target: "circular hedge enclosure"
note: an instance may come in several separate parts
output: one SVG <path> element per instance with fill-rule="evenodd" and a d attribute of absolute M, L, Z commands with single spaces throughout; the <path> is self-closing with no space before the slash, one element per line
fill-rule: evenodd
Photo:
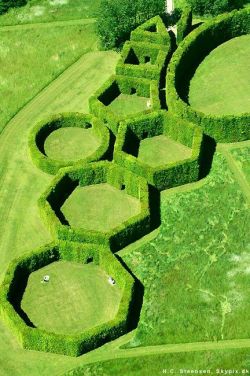
<path fill-rule="evenodd" d="M 29 139 L 29 145 L 31 157 L 35 165 L 46 173 L 52 174 L 56 174 L 59 170 L 61 168 L 89 162 L 97 161 L 104 158 L 108 153 L 110 137 L 109 132 L 105 125 L 100 120 L 93 116 L 79 113 L 63 113 L 65 114 L 54 115 L 38 123 L 31 131 Z M 78 128 L 86 131 L 92 131 L 92 135 L 97 141 L 98 146 L 84 156 L 84 152 L 77 160 L 71 160 L 67 158 L 64 160 L 60 158 L 56 159 L 51 157 L 46 153 L 45 146 L 46 141 L 53 132 L 64 129 L 63 128 L 74 129 Z M 62 144 L 58 146 L 63 150 L 67 146 Z M 86 144 L 88 144 L 88 139 L 86 138 Z"/>
<path fill-rule="evenodd" d="M 210 52 L 223 43 L 231 39 L 242 35 L 249 34 L 250 28 L 250 10 L 247 8 L 240 11 L 234 11 L 229 14 L 220 16 L 214 20 L 207 22 L 202 26 L 198 28 L 185 38 L 176 51 L 170 63 L 167 75 L 167 104 L 170 112 L 174 112 L 181 117 L 192 122 L 196 123 L 202 127 L 205 133 L 213 138 L 218 142 L 233 142 L 242 141 L 248 139 L 250 135 L 248 124 L 250 120 L 250 113 L 245 113 L 239 116 L 233 115 L 228 115 L 220 116 L 204 114 L 205 113 L 196 110 L 189 105 L 188 101 L 189 83 L 199 65 Z"/>

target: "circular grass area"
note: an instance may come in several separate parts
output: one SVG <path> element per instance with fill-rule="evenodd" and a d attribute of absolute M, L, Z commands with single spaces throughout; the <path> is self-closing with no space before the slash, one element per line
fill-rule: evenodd
<path fill-rule="evenodd" d="M 238 115 L 244 113 L 250 112 L 250 35 L 244 35 L 230 40 L 213 50 L 198 67 L 195 74 L 190 83 L 189 98 L 190 105 L 195 109 L 207 114 L 222 115 Z"/>
<path fill-rule="evenodd" d="M 180 143 L 175 141 L 168 137 L 164 135 L 159 136 L 152 137 L 150 138 L 146 138 L 140 142 L 138 158 L 140 161 L 152 167 L 157 167 L 183 160 L 191 157 L 193 150 Z"/>
<path fill-rule="evenodd" d="M 112 286 L 108 281 L 108 276 L 101 267 L 93 264 L 80 264 L 72 262 L 60 261 L 53 263 L 30 274 L 27 286 L 21 304 L 23 310 L 36 327 L 52 332 L 63 334 L 72 334 L 82 332 L 87 329 L 103 323 L 114 318 L 118 310 L 122 294 L 122 292 L 117 285 Z M 41 282 L 46 274 L 50 276 L 49 282 Z"/>
<path fill-rule="evenodd" d="M 86 129 L 75 127 L 70 127 L 66 128 L 61 128 L 54 131 L 46 138 L 44 145 L 45 154 L 50 158 L 56 160 L 60 160 L 64 161 L 67 160 L 71 161 L 75 161 L 89 157 L 92 154 L 100 147 L 101 141 L 92 129 Z"/>
<path fill-rule="evenodd" d="M 104 232 L 107 232 L 120 225 L 132 217 L 139 214 L 141 211 L 141 205 L 139 200 L 116 188 L 104 182 L 103 184 L 99 184 L 82 187 L 77 187 L 65 202 L 62 207 L 61 210 L 67 220 L 72 227 Z"/>

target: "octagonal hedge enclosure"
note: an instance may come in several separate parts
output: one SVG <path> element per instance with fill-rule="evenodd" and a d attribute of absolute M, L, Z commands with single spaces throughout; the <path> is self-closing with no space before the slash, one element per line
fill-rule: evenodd
<path fill-rule="evenodd" d="M 135 291 L 135 281 L 108 248 L 94 244 L 79 244 L 67 242 L 61 242 L 57 244 L 52 243 L 12 261 L 8 269 L 0 290 L 0 315 L 16 336 L 23 347 L 27 349 L 57 353 L 72 356 L 78 356 L 122 335 L 133 327 L 133 303 Z M 104 323 L 79 333 L 70 335 L 54 333 L 35 327 L 21 307 L 21 302 L 27 283 L 30 274 L 35 271 L 54 262 L 61 260 L 71 261 L 83 264 L 89 263 L 90 258 L 96 264 L 101 266 L 106 272 L 114 278 L 117 284 L 122 291 L 122 296 L 117 314 L 113 319 Z"/>
<path fill-rule="evenodd" d="M 31 158 L 36 166 L 45 172 L 52 174 L 56 174 L 60 168 L 88 162 L 97 161 L 103 158 L 107 155 L 109 148 L 109 131 L 100 120 L 91 115 L 86 115 L 79 113 L 66 113 L 50 116 L 49 118 L 38 123 L 32 130 L 29 137 L 29 146 Z M 64 160 L 59 160 L 53 159 L 46 155 L 45 149 L 44 147 L 45 141 L 50 134 L 55 131 L 64 128 L 70 128 L 91 129 L 96 137 L 96 138 L 100 140 L 100 145 L 94 152 L 87 156 L 76 161 Z M 62 149 L 65 145 L 61 145 Z"/>
<path fill-rule="evenodd" d="M 120 249 L 144 235 L 150 232 L 151 226 L 150 207 L 149 188 L 146 180 L 113 163 L 107 162 L 99 162 L 74 168 L 62 169 L 50 186 L 39 200 L 39 205 L 41 214 L 53 235 L 62 240 L 68 240 L 78 242 L 87 242 L 103 244 L 109 245 L 114 252 Z M 123 223 L 107 232 L 98 231 L 81 228 L 74 228 L 70 226 L 60 209 L 66 200 L 78 186 L 81 187 L 98 184 L 106 183 L 139 200 L 141 206 L 141 210 L 139 214 L 132 217 Z"/>
<path fill-rule="evenodd" d="M 250 7 L 239 11 L 234 11 L 228 14 L 221 15 L 215 19 L 206 22 L 186 37 L 174 54 L 169 65 L 167 76 L 167 104 L 170 112 L 174 113 L 180 117 L 201 126 L 205 133 L 216 140 L 216 142 L 234 142 L 246 140 L 250 137 L 249 125 L 250 117 L 249 112 L 238 116 L 228 115 L 222 116 L 208 115 L 194 109 L 188 103 L 188 93 L 190 80 L 198 66 L 202 61 L 210 52 L 221 44 L 232 38 L 250 33 Z"/>
<path fill-rule="evenodd" d="M 203 136 L 200 127 L 162 111 L 160 111 L 128 121 L 122 123 L 119 130 L 115 146 L 114 159 L 116 163 L 136 174 L 142 176 L 156 188 L 161 190 L 188 183 L 198 180 L 200 168 L 200 160 Z M 138 159 L 138 155 L 140 142 L 144 139 L 151 138 L 160 135 L 164 135 L 191 149 L 191 154 L 189 158 L 170 163 L 165 162 L 162 166 L 153 167 Z M 157 150 L 155 152 L 157 156 Z"/>

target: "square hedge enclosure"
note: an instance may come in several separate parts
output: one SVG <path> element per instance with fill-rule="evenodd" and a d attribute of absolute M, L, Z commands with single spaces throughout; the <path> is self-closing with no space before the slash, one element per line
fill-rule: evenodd
<path fill-rule="evenodd" d="M 46 192 L 43 194 L 38 203 L 40 208 L 41 214 L 53 235 L 58 239 L 79 242 L 87 242 L 105 244 L 110 247 L 114 252 L 120 249 L 151 231 L 152 224 L 151 219 L 149 188 L 146 180 L 113 163 L 107 162 L 98 162 L 81 167 L 69 168 L 61 170 Z M 88 226 L 71 226 L 62 209 L 66 202 L 76 191 L 76 189 L 97 186 L 101 184 L 107 184 L 124 196 L 129 197 L 139 203 L 139 211 L 135 212 L 113 227 L 105 230 L 95 229 Z M 94 194 L 93 199 L 93 205 L 102 206 L 104 211 L 100 220 L 108 221 L 113 212 L 114 205 L 120 205 L 120 198 L 118 201 L 113 198 L 106 204 L 102 202 L 102 198 L 100 195 L 98 204 Z M 81 216 L 89 216 L 93 207 L 82 204 L 81 199 L 77 201 L 83 206 L 80 213 Z"/>
<path fill-rule="evenodd" d="M 116 135 L 120 121 L 134 116 L 140 114 L 146 114 L 152 112 L 152 110 L 158 110 L 161 108 L 157 81 L 139 78 L 121 76 L 117 75 L 112 77 L 90 98 L 89 103 L 91 112 L 105 123 L 110 130 Z M 128 102 L 129 109 L 133 108 L 135 109 L 134 113 L 119 113 L 115 108 L 115 102 L 119 101 L 122 95 L 126 97 L 122 104 L 121 109 L 124 110 Z M 136 103 L 141 99 L 143 102 L 136 109 Z"/>
<path fill-rule="evenodd" d="M 117 164 L 126 168 L 132 172 L 147 179 L 147 181 L 159 190 L 161 190 L 188 183 L 198 180 L 200 168 L 200 159 L 203 136 L 202 130 L 193 124 L 178 118 L 164 111 L 158 111 L 145 116 L 141 116 L 131 121 L 125 121 L 120 126 L 115 146 L 114 159 Z M 171 153 L 176 149 L 176 159 L 171 161 L 167 155 L 167 148 L 171 148 Z M 149 160 L 145 156 L 152 146 L 151 155 L 156 160 L 155 164 L 151 164 Z M 157 145 L 163 148 L 163 157 L 160 161 L 159 155 L 160 150 L 154 145 Z M 164 154 L 167 160 L 164 163 Z M 157 163 L 157 158 L 159 159 L 159 163 Z"/>

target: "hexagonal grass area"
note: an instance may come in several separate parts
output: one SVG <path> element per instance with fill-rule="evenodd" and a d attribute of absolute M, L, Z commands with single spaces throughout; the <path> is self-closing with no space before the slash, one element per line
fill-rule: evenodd
<path fill-rule="evenodd" d="M 117 65 L 116 69 L 116 73 L 121 75 L 121 74 L 133 77 L 136 77 L 152 79 L 159 81 L 163 72 L 165 72 L 165 67 L 170 57 L 171 51 L 170 45 L 166 46 L 157 44 L 129 41 L 125 43 L 125 44 L 121 53 L 121 57 Z"/>
<path fill-rule="evenodd" d="M 79 244 L 67 242 L 61 242 L 57 244 L 53 243 L 13 261 L 10 265 L 0 291 L 0 310 L 1 316 L 9 326 L 22 344 L 24 348 L 58 353 L 75 356 L 91 350 L 125 333 L 134 326 L 133 317 L 138 317 L 138 313 L 133 308 L 135 289 L 135 280 L 107 248 L 91 244 Z M 116 282 L 113 286 L 110 282 L 110 276 Z M 45 274 L 49 277 L 49 282 L 44 281 Z"/>
<path fill-rule="evenodd" d="M 147 179 L 147 181 L 159 190 L 165 189 L 184 184 L 198 180 L 200 169 L 200 161 L 202 146 L 203 135 L 201 129 L 193 124 L 178 118 L 164 111 L 159 111 L 145 116 L 141 116 L 131 121 L 123 122 L 120 126 L 115 146 L 114 159 L 117 164 Z"/>
<path fill-rule="evenodd" d="M 33 161 L 37 167 L 48 173 L 53 174 L 57 173 L 60 168 L 71 166 L 79 163 L 83 163 L 97 161 L 107 156 L 109 151 L 109 131 L 103 123 L 92 115 L 86 115 L 79 113 L 67 113 L 52 116 L 38 123 L 30 133 L 29 142 L 30 153 Z"/>
<path fill-rule="evenodd" d="M 89 104 L 91 112 L 105 123 L 116 136 L 120 121 L 134 116 L 138 114 L 149 113 L 153 110 L 157 110 L 161 108 L 158 90 L 158 82 L 155 80 L 150 80 L 141 78 L 122 76 L 113 76 L 89 99 Z"/>
<path fill-rule="evenodd" d="M 103 161 L 73 168 L 63 169 L 57 176 L 50 187 L 40 199 L 39 204 L 41 212 L 53 235 L 60 239 L 82 242 L 84 241 L 109 245 L 113 251 L 117 250 L 136 240 L 150 231 L 152 226 L 150 212 L 151 214 L 150 205 L 149 188 L 146 180 L 113 163 Z"/>

